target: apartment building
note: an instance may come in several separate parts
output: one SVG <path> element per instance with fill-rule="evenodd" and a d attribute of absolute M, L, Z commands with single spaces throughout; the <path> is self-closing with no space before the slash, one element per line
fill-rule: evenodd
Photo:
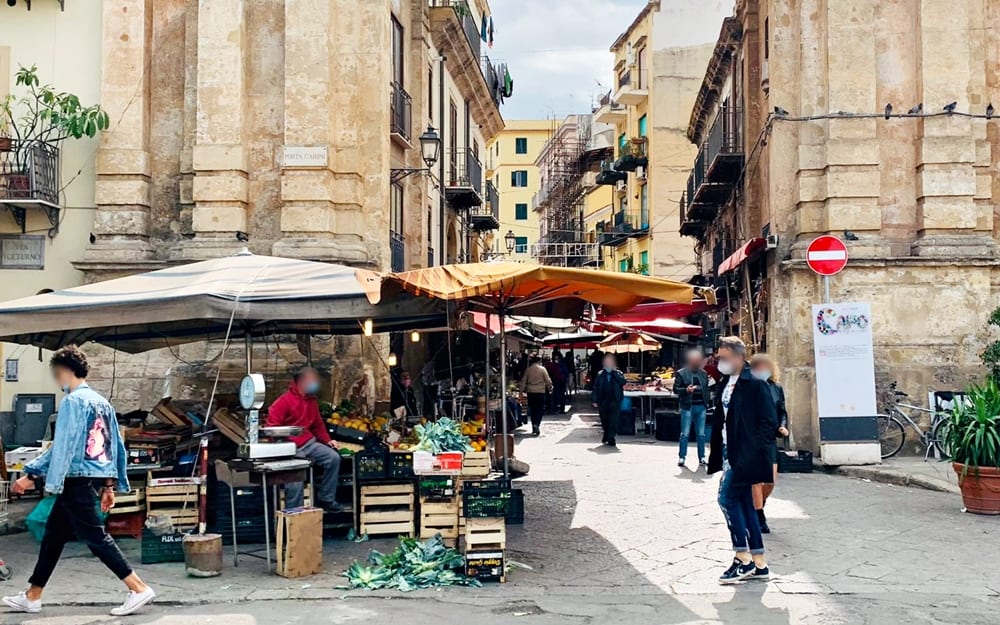
<path fill-rule="evenodd" d="M 490 257 L 507 253 L 506 240 L 511 234 L 514 247 L 508 256 L 515 260 L 526 260 L 533 257 L 532 247 L 538 244 L 540 234 L 537 211 L 532 210 L 531 203 L 540 186 L 539 171 L 535 161 L 552 133 L 556 123 L 546 120 L 508 120 L 503 131 L 496 136 L 488 146 L 487 177 L 498 191 L 500 203 L 500 237 L 486 254 Z"/>

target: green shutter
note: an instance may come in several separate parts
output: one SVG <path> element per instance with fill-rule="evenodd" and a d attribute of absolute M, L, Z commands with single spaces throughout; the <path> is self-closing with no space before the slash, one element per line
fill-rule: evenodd
<path fill-rule="evenodd" d="M 525 203 L 516 203 L 515 206 L 515 220 L 527 220 L 528 216 L 528 205 Z"/>
<path fill-rule="evenodd" d="M 638 132 L 640 137 L 647 137 L 647 116 L 643 115 L 638 121 Z"/>

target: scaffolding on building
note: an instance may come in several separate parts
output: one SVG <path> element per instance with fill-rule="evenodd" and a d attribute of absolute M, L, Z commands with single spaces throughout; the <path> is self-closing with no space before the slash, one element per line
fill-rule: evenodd
<path fill-rule="evenodd" d="M 540 264 L 575 267 L 598 265 L 600 258 L 596 233 L 587 233 L 584 221 L 586 195 L 593 177 L 588 175 L 593 160 L 589 151 L 591 127 L 590 115 L 575 115 L 555 128 L 538 162 L 540 187 L 533 200 L 533 209 L 539 213 L 540 237 L 532 249 L 532 255 Z"/>

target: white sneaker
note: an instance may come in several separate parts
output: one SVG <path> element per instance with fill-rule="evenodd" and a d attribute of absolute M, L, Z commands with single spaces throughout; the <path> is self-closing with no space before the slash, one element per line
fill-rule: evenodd
<path fill-rule="evenodd" d="M 13 611 L 28 613 L 36 613 L 40 612 L 42 605 L 40 600 L 31 601 L 27 598 L 24 591 L 15 596 L 6 596 L 2 598 L 3 603 Z"/>
<path fill-rule="evenodd" d="M 130 592 L 125 601 L 121 606 L 112 609 L 109 613 L 113 616 L 124 616 L 133 614 L 152 601 L 157 595 L 150 586 L 146 590 L 140 593 Z"/>

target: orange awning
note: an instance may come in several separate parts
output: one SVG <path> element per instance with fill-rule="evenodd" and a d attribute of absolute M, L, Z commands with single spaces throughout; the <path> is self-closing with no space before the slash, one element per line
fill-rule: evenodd
<path fill-rule="evenodd" d="M 744 262 L 766 247 L 766 239 L 758 237 L 751 239 L 721 263 L 718 268 L 718 275 L 722 275 L 736 269 Z"/>

